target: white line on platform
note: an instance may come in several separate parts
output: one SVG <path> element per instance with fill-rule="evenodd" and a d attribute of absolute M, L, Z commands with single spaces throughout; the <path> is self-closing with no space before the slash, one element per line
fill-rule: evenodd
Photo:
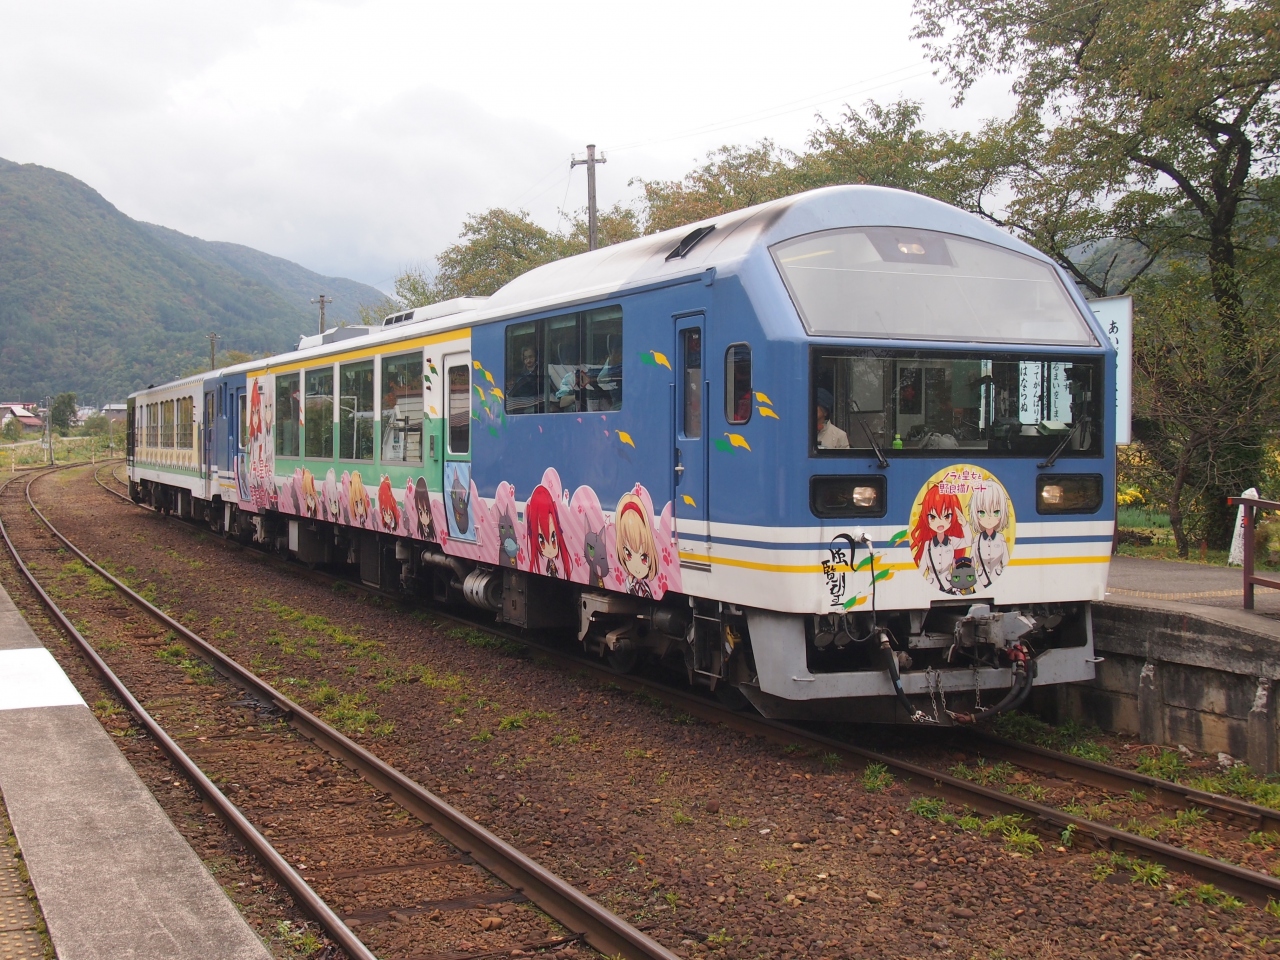
<path fill-rule="evenodd" d="M 83 699 L 47 649 L 41 647 L 0 650 L 0 710 L 8 710 L 69 705 L 84 705 Z"/>

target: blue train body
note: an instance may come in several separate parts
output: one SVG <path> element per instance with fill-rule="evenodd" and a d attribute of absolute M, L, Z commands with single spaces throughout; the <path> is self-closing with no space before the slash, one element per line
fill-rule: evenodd
<path fill-rule="evenodd" d="M 1115 358 L 1105 334 L 1068 278 L 1040 254 L 966 213 L 902 191 L 851 187 L 819 190 L 544 266 L 487 297 L 405 311 L 383 325 L 304 339 L 298 351 L 135 394 L 131 470 L 137 496 L 314 562 L 358 564 L 364 579 L 473 603 L 518 626 L 574 627 L 582 644 L 626 670 L 646 655 L 682 664 L 690 679 L 772 714 L 944 722 L 970 719 L 1023 702 L 1033 686 L 1093 677 L 1089 602 L 1103 598 L 1114 525 Z M 194 423 L 183 449 L 163 406 L 188 397 Z"/>

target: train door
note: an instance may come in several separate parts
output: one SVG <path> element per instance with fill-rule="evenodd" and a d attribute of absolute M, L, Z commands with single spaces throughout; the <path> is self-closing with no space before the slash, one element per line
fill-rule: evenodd
<path fill-rule="evenodd" d="M 126 414 L 126 467 L 132 467 L 135 453 L 135 427 L 136 401 L 132 398 L 128 398 Z"/>
<path fill-rule="evenodd" d="M 214 459 L 215 415 L 215 391 L 207 388 L 203 395 L 204 401 L 201 428 L 201 478 L 207 482 L 212 478 L 216 467 Z M 212 496 L 212 491 L 206 487 L 205 495 L 207 499 Z"/>
<path fill-rule="evenodd" d="M 445 388 L 446 426 L 442 486 L 449 538 L 472 542 L 476 540 L 476 505 L 471 502 L 471 383 L 472 365 L 469 351 L 444 355 L 443 359 Z"/>
<path fill-rule="evenodd" d="M 700 553 L 709 547 L 709 531 L 707 493 L 708 485 L 708 449 L 706 400 L 709 394 L 709 378 L 704 363 L 705 313 L 701 312 L 675 315 L 676 350 L 675 385 L 675 495 L 673 499 L 681 536 L 700 542 L 696 551 Z"/>

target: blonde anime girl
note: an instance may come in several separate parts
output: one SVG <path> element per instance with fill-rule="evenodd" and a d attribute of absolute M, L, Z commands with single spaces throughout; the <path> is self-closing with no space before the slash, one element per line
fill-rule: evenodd
<path fill-rule="evenodd" d="M 1009 560 L 1009 548 L 1004 531 L 1008 528 L 1011 510 L 1006 491 L 999 483 L 993 480 L 988 480 L 976 485 L 968 505 L 968 512 L 974 539 L 972 545 L 975 569 L 982 587 L 990 587 L 994 579 L 1002 573 Z"/>
<path fill-rule="evenodd" d="M 371 501 L 358 471 L 352 471 L 350 475 L 350 486 L 349 497 L 352 525 L 366 526 L 372 511 Z"/>
<path fill-rule="evenodd" d="M 626 493 L 619 501 L 615 515 L 617 557 L 625 572 L 627 589 L 630 594 L 648 598 L 653 596 L 649 582 L 658 571 L 658 559 L 649 516 L 642 499 L 634 493 Z"/>

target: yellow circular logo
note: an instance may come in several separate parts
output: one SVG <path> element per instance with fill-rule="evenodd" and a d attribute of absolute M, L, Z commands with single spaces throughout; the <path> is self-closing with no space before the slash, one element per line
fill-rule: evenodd
<path fill-rule="evenodd" d="M 910 547 L 916 564 L 927 581 L 944 593 L 962 597 L 990 590 L 1008 565 L 1015 544 L 1016 520 L 1012 502 L 1005 489 L 995 476 L 981 467 L 968 464 L 956 464 L 938 471 L 924 485 L 914 501 L 908 525 Z"/>

